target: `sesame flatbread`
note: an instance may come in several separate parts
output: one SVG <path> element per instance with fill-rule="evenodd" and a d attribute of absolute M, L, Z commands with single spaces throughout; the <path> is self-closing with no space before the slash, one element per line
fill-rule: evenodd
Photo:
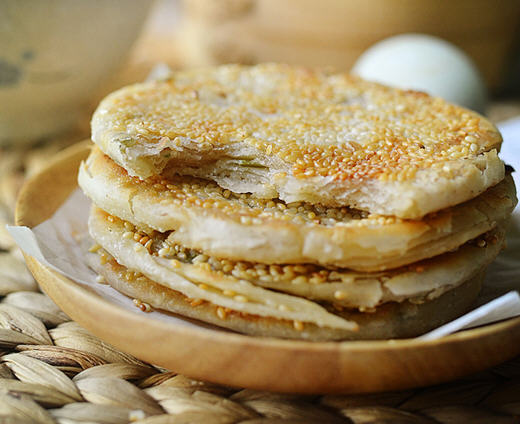
<path fill-rule="evenodd" d="M 236 193 L 251 193 L 258 198 L 277 198 L 289 203 L 298 201 L 337 207 L 347 206 L 379 214 L 415 219 L 473 198 L 504 178 L 504 166 L 497 154 L 501 141 L 501 135 L 490 122 L 478 114 L 422 93 L 394 89 L 346 75 L 276 64 L 264 64 L 251 67 L 234 65 L 178 72 L 169 81 L 153 81 L 126 87 L 110 95 L 101 102 L 92 119 L 92 139 L 102 150 L 131 175 L 143 179 L 156 175 L 166 178 L 180 174 L 209 179 Z"/>
<path fill-rule="evenodd" d="M 366 274 L 337 269 L 333 270 L 309 266 L 280 267 L 266 268 L 260 264 L 233 263 L 226 260 L 217 261 L 205 255 L 169 244 L 166 235 L 155 232 L 148 234 L 136 229 L 130 224 L 93 207 L 89 221 L 89 231 L 98 245 L 94 250 L 102 249 L 109 255 L 104 262 L 114 259 L 117 263 L 163 286 L 180 293 L 189 299 L 206 302 L 218 307 L 244 314 L 341 330 L 341 334 L 358 331 L 359 325 L 354 321 L 343 319 L 333 311 L 347 309 L 352 313 L 356 311 L 370 313 L 384 304 L 406 303 L 417 304 L 428 303 L 470 280 L 482 271 L 496 256 L 503 245 L 504 231 L 498 229 L 454 252 L 389 273 Z"/>
<path fill-rule="evenodd" d="M 357 323 L 356 330 L 319 326 L 314 323 L 261 316 L 220 306 L 205 300 L 189 298 L 178 291 L 156 282 L 138 272 L 133 271 L 121 265 L 109 255 L 90 254 L 89 261 L 105 282 L 120 292 L 134 299 L 136 306 L 145 311 L 156 310 L 177 314 L 186 319 L 190 319 L 253 336 L 274 337 L 315 341 L 340 340 L 384 339 L 414 337 L 431 330 L 465 313 L 474 302 L 480 290 L 484 275 L 483 271 L 473 276 L 464 283 L 444 293 L 440 296 L 422 303 L 413 303 L 408 301 L 387 303 L 368 313 L 353 310 L 330 307 L 331 313 L 344 320 Z"/>
<path fill-rule="evenodd" d="M 395 268 L 449 251 L 490 230 L 509 216 L 516 203 L 514 184 L 510 174 L 501 182 L 479 196 L 464 203 L 429 215 L 420 221 L 381 216 L 354 209 L 325 207 L 301 202 L 289 204 L 277 199 L 271 200 L 257 199 L 248 194 L 236 194 L 221 188 L 212 181 L 178 176 L 166 181 L 158 177 L 150 177 L 143 181 L 130 175 L 95 147 L 85 163 L 80 166 L 79 183 L 84 191 L 100 208 L 141 228 L 155 229 L 161 232 L 172 231 L 169 237 L 172 242 L 222 258 L 267 263 L 313 263 L 328 266 L 348 267 L 360 271 L 372 271 Z"/>
<path fill-rule="evenodd" d="M 329 268 L 307 264 L 289 265 L 272 265 L 215 258 L 197 250 L 190 249 L 171 241 L 168 233 L 150 232 L 138 228 L 93 206 L 89 222 L 91 236 L 114 256 L 120 259 L 122 250 L 138 252 L 140 256 L 153 258 L 158 264 L 189 280 L 212 287 L 225 279 L 231 297 L 236 296 L 244 301 L 248 301 L 246 291 L 239 293 L 242 280 L 257 286 L 321 302 L 335 303 L 343 307 L 367 310 L 388 302 L 398 302 L 409 299 L 419 302 L 427 298 L 431 299 L 463 283 L 478 271 L 488 265 L 498 254 L 503 247 L 504 235 L 503 225 L 462 246 L 458 249 L 414 264 L 389 271 L 375 272 L 357 272 L 342 268 Z M 136 259 L 134 268 L 140 263 Z"/>

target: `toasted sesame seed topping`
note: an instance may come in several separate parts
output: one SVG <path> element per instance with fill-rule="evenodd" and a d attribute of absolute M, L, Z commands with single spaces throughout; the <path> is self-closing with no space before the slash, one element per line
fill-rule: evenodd
<path fill-rule="evenodd" d="M 289 173 L 298 178 L 329 177 L 335 181 L 377 179 L 385 181 L 405 181 L 413 178 L 418 170 L 444 165 L 447 159 L 459 159 L 480 153 L 500 143 L 500 136 L 491 124 L 479 115 L 423 93 L 395 89 L 364 81 L 352 76 L 283 65 L 264 64 L 253 67 L 227 66 L 178 73 L 169 81 L 154 81 L 122 89 L 102 102 L 93 119 L 94 127 L 108 130 L 112 134 L 127 134 L 128 142 L 142 144 L 144 148 L 162 146 L 181 151 L 185 145 L 203 152 L 216 152 L 221 147 L 239 143 L 250 146 L 265 158 L 274 158 L 284 163 Z"/>

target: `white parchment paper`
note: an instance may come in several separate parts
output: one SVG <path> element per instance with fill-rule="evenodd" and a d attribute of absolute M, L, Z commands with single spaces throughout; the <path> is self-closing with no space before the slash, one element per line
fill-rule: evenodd
<path fill-rule="evenodd" d="M 44 264 L 58 271 L 109 301 L 135 313 L 144 314 L 133 304 L 132 300 L 108 286 L 96 282 L 97 274 L 88 267 L 85 258 L 85 248 L 80 241 L 87 233 L 87 220 L 90 208 L 90 201 L 78 188 L 58 210 L 52 218 L 32 229 L 19 226 L 9 226 L 8 230 L 22 250 Z M 424 339 L 435 339 L 459 330 L 489 323 L 520 315 L 520 208 L 516 208 L 507 237 L 507 247 L 489 268 L 483 289 L 477 301 L 477 306 L 473 311 L 420 337 Z M 504 136 L 504 142 L 501 155 L 506 162 L 520 171 L 520 118 L 503 123 L 500 128 Z M 150 318 L 167 321 L 174 325 L 190 326 L 205 329 L 215 327 L 160 312 L 154 311 L 146 314 Z M 519 173 L 514 172 L 515 184 L 520 187 Z"/>
<path fill-rule="evenodd" d="M 171 322 L 175 325 L 180 325 L 204 328 L 209 328 L 204 324 L 199 325 L 192 320 L 179 318 L 175 316 L 155 311 L 146 313 L 141 311 L 136 307 L 131 299 L 121 294 L 107 285 L 96 282 L 97 274 L 87 265 L 85 237 L 88 237 L 87 223 L 91 202 L 78 188 L 56 212 L 53 217 L 32 229 L 22 226 L 8 226 L 8 230 L 21 249 L 45 265 L 59 272 L 75 281 L 80 285 L 109 301 L 135 313 L 145 314 L 150 317 Z"/>

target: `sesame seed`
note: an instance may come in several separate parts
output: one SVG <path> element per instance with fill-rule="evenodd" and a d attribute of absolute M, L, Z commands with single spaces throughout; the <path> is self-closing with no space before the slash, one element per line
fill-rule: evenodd
<path fill-rule="evenodd" d="M 343 291 L 338 290 L 334 292 L 334 298 L 338 300 L 342 300 L 346 298 L 346 293 Z"/>
<path fill-rule="evenodd" d="M 292 284 L 296 284 L 295 285 L 307 283 L 307 278 L 304 276 L 300 276 L 292 280 Z"/>
<path fill-rule="evenodd" d="M 192 261 L 193 263 L 202 262 L 207 262 L 209 258 L 209 256 L 202 254 L 198 254 L 200 255 L 195 256 Z"/>
<path fill-rule="evenodd" d="M 101 245 L 97 244 L 95 244 L 89 248 L 89 252 L 94 253 L 98 252 L 99 249 L 101 249 Z"/>
<path fill-rule="evenodd" d="M 242 216 L 240 219 L 240 222 L 245 225 L 247 225 L 251 224 L 252 220 L 250 217 L 246 216 Z"/>
<path fill-rule="evenodd" d="M 152 311 L 152 307 L 147 303 L 140 301 L 142 300 L 136 299 L 134 297 L 133 301 L 134 305 L 140 309 L 142 311 L 147 313 Z"/>
<path fill-rule="evenodd" d="M 246 303 L 248 302 L 248 298 L 242 295 L 236 295 L 238 296 L 234 296 L 234 300 L 238 302 L 245 303 Z"/>
<path fill-rule="evenodd" d="M 293 322 L 293 326 L 295 330 L 300 331 L 300 332 L 304 330 L 304 324 L 300 321 L 294 320 Z"/>
<path fill-rule="evenodd" d="M 157 253 L 160 257 L 167 257 L 170 251 L 171 250 L 167 247 L 166 247 L 159 249 Z"/>
<path fill-rule="evenodd" d="M 217 307 L 217 311 L 216 309 L 217 315 L 220 319 L 225 320 L 227 316 L 227 314 L 224 308 L 221 307 Z"/>

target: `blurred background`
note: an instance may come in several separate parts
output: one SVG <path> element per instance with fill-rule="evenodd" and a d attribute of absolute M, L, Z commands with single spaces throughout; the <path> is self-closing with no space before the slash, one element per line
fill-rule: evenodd
<path fill-rule="evenodd" d="M 159 62 L 174 69 L 236 62 L 249 64 L 268 61 L 284 62 L 316 67 L 331 67 L 341 71 L 352 71 L 366 78 L 402 87 L 420 89 L 486 114 L 495 122 L 520 115 L 520 0 L 514 0 L 216 0 L 2 0 L 0 6 L 0 166 L 0 216 L 10 216 L 17 192 L 24 178 L 42 167 L 55 152 L 68 145 L 89 137 L 89 118 L 101 98 L 119 87 L 144 79 Z"/>
<path fill-rule="evenodd" d="M 34 142 L 77 127 L 78 135 L 87 136 L 89 117 L 99 100 L 115 88 L 144 79 L 156 64 L 165 63 L 174 69 L 236 62 L 249 64 L 270 61 L 334 68 L 340 71 L 354 71 L 362 76 L 394 85 L 425 90 L 484 113 L 494 113 L 497 109 L 490 108 L 488 100 L 499 100 L 499 114 L 515 114 L 515 101 L 520 89 L 520 0 L 319 0 L 125 0 L 123 9 L 119 0 L 28 0 L 24 1 L 6 0 L 0 4 L 0 140 L 3 145 Z M 400 34 L 410 34 L 406 37 L 392 38 L 381 46 L 380 41 Z M 437 39 L 422 37 L 417 34 L 427 34 Z"/>
<path fill-rule="evenodd" d="M 383 40 L 401 34 L 427 34 L 445 40 L 463 52 L 476 68 L 483 83 L 486 98 L 505 100 L 520 96 L 520 0 L 460 0 L 448 1 L 424 0 L 157 0 L 153 6 L 142 33 L 131 53 L 129 61 L 113 81 L 113 86 L 143 79 L 156 63 L 163 62 L 174 68 L 212 65 L 235 62 L 249 64 L 271 61 L 323 67 L 332 67 L 340 71 L 350 71 L 368 49 Z M 448 59 L 438 71 L 447 80 L 456 70 Z M 403 59 L 395 55 L 383 64 L 382 72 Z M 420 46 L 406 53 L 424 61 L 420 52 L 429 46 Z M 429 66 L 440 58 L 433 53 Z M 428 74 L 428 68 L 416 70 Z"/>

